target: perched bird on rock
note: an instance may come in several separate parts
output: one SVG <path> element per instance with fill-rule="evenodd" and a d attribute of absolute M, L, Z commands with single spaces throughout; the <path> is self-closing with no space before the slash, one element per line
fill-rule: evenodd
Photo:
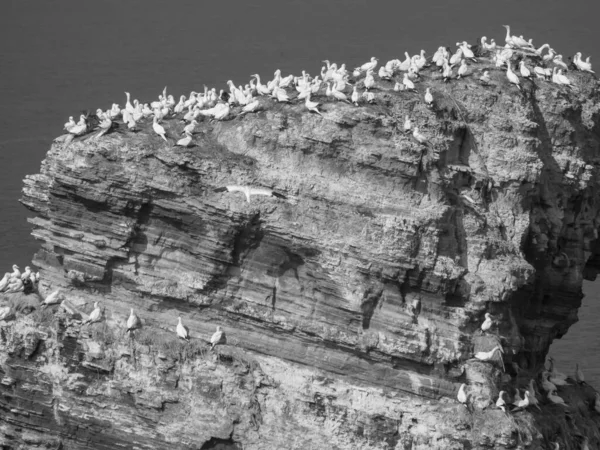
<path fill-rule="evenodd" d="M 94 302 L 94 309 L 90 314 L 87 319 L 83 321 L 82 325 L 94 323 L 100 321 L 102 317 L 102 311 L 100 307 L 98 302 Z"/>
<path fill-rule="evenodd" d="M 5 307 L 0 307 L 0 321 L 9 319 L 13 314 L 12 308 L 9 306 L 3 306 Z"/>
<path fill-rule="evenodd" d="M 530 405 L 529 398 L 529 392 L 525 391 L 524 395 L 524 399 L 520 399 L 514 402 L 513 403 L 513 404 L 516 408 L 512 411 L 514 412 L 525 409 Z M 518 391 L 517 389 L 517 393 L 518 395 Z"/>
<path fill-rule="evenodd" d="M 574 377 L 577 382 L 577 383 L 581 384 L 585 382 L 585 378 L 583 373 L 579 367 L 579 366 L 577 363 L 576 366 Z"/>
<path fill-rule="evenodd" d="M 547 397 L 552 403 L 566 407 L 567 405 L 564 400 L 559 396 L 557 395 L 556 391 L 552 391 L 554 392 L 548 392 Z"/>
<path fill-rule="evenodd" d="M 427 144 L 428 142 L 427 138 L 421 133 L 419 131 L 418 127 L 414 127 L 413 130 L 413 136 L 419 143 L 423 144 Z"/>
<path fill-rule="evenodd" d="M 13 278 L 9 283 L 8 288 L 4 291 L 8 293 L 13 293 L 22 291 L 24 287 L 23 282 L 20 278 Z"/>
<path fill-rule="evenodd" d="M 405 133 L 410 133 L 412 126 L 410 118 L 408 115 L 406 115 L 403 127 Z"/>
<path fill-rule="evenodd" d="M 430 88 L 426 88 L 426 92 L 424 96 L 424 98 L 425 102 L 428 107 L 431 107 L 433 103 L 433 96 L 431 93 Z"/>
<path fill-rule="evenodd" d="M 163 126 L 158 123 L 158 120 L 156 116 L 153 119 L 153 128 L 154 132 L 162 138 L 166 142 L 168 142 L 166 136 L 166 132 Z"/>
<path fill-rule="evenodd" d="M 467 406 L 468 398 L 468 396 L 465 389 L 466 389 L 466 384 L 462 383 L 457 394 L 457 400 L 461 403 Z"/>
<path fill-rule="evenodd" d="M 484 85 L 489 85 L 489 84 L 491 80 L 489 73 L 489 71 L 484 71 L 483 75 L 479 78 L 480 82 Z"/>
<path fill-rule="evenodd" d="M 321 112 L 318 109 L 319 103 L 317 102 L 311 101 L 310 97 L 310 93 L 308 93 L 306 98 L 305 101 L 305 106 L 308 110 L 316 113 L 322 116 Z"/>
<path fill-rule="evenodd" d="M 127 321 L 127 332 L 131 334 L 135 329 L 141 328 L 142 324 L 141 321 L 138 316 L 134 313 L 134 309 L 132 307 L 130 310 L 130 315 Z"/>
<path fill-rule="evenodd" d="M 9 282 L 11 279 L 11 274 L 8 272 L 7 271 L 4 275 L 4 276 L 0 282 L 0 292 L 2 292 L 6 289 L 8 288 Z"/>
<path fill-rule="evenodd" d="M 189 341 L 189 333 L 186 327 L 182 324 L 182 320 L 180 316 L 178 318 L 178 324 L 176 328 L 176 332 L 179 338 L 180 338 L 184 340 Z"/>
<path fill-rule="evenodd" d="M 21 273 L 18 266 L 17 265 L 13 265 L 12 267 L 13 271 L 11 274 L 11 278 L 14 279 L 19 278 L 21 277 Z"/>
<path fill-rule="evenodd" d="M 190 134 L 186 134 L 183 138 L 178 140 L 174 147 L 184 147 L 186 148 L 190 146 L 192 142 L 192 135 Z"/>
<path fill-rule="evenodd" d="M 223 344 L 226 342 L 226 338 L 225 333 L 220 325 L 216 327 L 216 331 L 212 336 L 210 341 L 211 343 L 211 349 L 213 349 L 219 344 Z"/>
<path fill-rule="evenodd" d="M 44 308 L 50 305 L 57 304 L 61 302 L 61 300 L 60 289 L 57 289 L 46 297 L 43 302 L 42 304 L 42 308 Z"/>
<path fill-rule="evenodd" d="M 489 313 L 485 313 L 485 319 L 481 326 L 481 328 L 482 332 L 486 332 L 492 327 L 493 323 L 491 316 Z"/>
<path fill-rule="evenodd" d="M 506 413 L 506 403 L 504 399 L 504 397 L 505 391 L 500 391 L 499 394 L 498 398 L 495 404 L 496 404 L 496 406 L 504 412 Z"/>
<path fill-rule="evenodd" d="M 32 272 L 30 267 L 26 265 L 25 270 L 21 275 L 21 280 L 24 281 L 31 277 Z"/>
<path fill-rule="evenodd" d="M 250 203 L 250 195 L 256 195 L 271 196 L 283 199 L 288 198 L 284 195 L 267 188 L 259 188 L 255 187 L 245 186 L 229 185 L 231 186 L 220 187 L 215 189 L 214 192 L 222 192 L 226 191 L 231 192 L 243 192 L 245 195 L 248 203 Z"/>

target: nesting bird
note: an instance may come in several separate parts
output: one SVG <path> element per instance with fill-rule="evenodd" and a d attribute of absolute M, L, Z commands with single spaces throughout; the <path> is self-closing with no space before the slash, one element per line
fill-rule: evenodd
<path fill-rule="evenodd" d="M 231 186 L 227 186 L 214 189 L 214 192 L 243 192 L 246 197 L 248 203 L 250 203 L 250 199 L 251 195 L 256 195 L 271 196 L 283 199 L 288 198 L 284 195 L 270 189 L 247 186 L 229 185 Z"/>
<path fill-rule="evenodd" d="M 94 308 L 93 310 L 88 317 L 88 318 L 83 321 L 82 325 L 94 323 L 100 321 L 102 317 L 102 311 L 100 307 L 98 302 L 94 302 Z"/>
<path fill-rule="evenodd" d="M 130 310 L 130 315 L 127 321 L 127 331 L 130 335 L 135 329 L 141 328 L 142 324 L 141 321 L 138 316 L 134 313 L 134 309 L 132 307 Z"/>
<path fill-rule="evenodd" d="M 189 333 L 185 326 L 183 326 L 181 316 L 179 316 L 178 319 L 178 324 L 176 328 L 176 332 L 179 338 L 180 338 L 184 340 L 189 341 Z"/>
<path fill-rule="evenodd" d="M 226 342 L 226 338 L 225 333 L 220 325 L 216 327 L 216 331 L 212 336 L 210 341 L 211 343 L 211 349 L 214 349 L 218 344 L 222 344 Z"/>

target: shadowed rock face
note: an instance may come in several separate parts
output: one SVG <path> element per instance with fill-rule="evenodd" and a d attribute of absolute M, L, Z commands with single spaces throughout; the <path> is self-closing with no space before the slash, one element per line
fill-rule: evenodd
<path fill-rule="evenodd" d="M 64 286 L 68 308 L 37 319 L 48 321 L 33 353 L 17 351 L 35 327 L 34 315 L 20 317 L 2 337 L 15 348 L 2 354 L 2 371 L 18 373 L 19 381 L 0 388 L 15 395 L 1 402 L 12 415 L 0 423 L 6 441 L 25 442 L 24 431 L 66 448 L 112 448 L 133 443 L 143 448 L 215 448 L 350 448 L 495 448 L 524 441 L 539 445 L 554 437 L 557 427 L 546 433 L 535 415 L 523 413 L 518 425 L 496 410 L 481 411 L 500 390 L 524 384 L 540 370 L 552 339 L 562 336 L 576 320 L 583 278 L 594 279 L 600 266 L 598 189 L 600 154 L 599 96 L 596 83 L 588 74 L 570 73 L 578 88 L 570 92 L 545 82 L 523 81 L 524 95 L 507 83 L 504 72 L 492 71 L 492 86 L 480 86 L 474 77 L 443 85 L 437 72 L 427 69 L 417 89 L 431 88 L 435 107 L 427 109 L 420 94 L 392 91 L 393 83 L 378 81 L 375 106 L 325 102 L 322 116 L 308 113 L 303 104 L 281 105 L 262 97 L 263 112 L 220 122 L 199 124 L 192 149 L 169 148 L 147 123 L 141 133 L 115 132 L 100 138 L 53 144 L 39 174 L 26 177 L 22 203 L 35 212 L 33 235 L 42 243 L 33 263 L 42 268 L 41 292 Z M 508 373 L 520 367 L 520 378 L 501 377 L 500 365 L 470 360 L 475 352 L 488 350 L 501 342 Z M 242 193 L 214 192 L 215 188 L 233 184 L 264 186 L 286 195 L 287 200 L 253 195 L 249 204 Z M 190 330 L 196 351 L 169 341 L 180 314 Z M 229 343 L 213 354 L 197 342 L 208 341 L 217 323 L 224 327 Z M 121 331 L 132 306 L 144 322 L 143 333 L 130 338 Z M 557 407 L 548 407 L 544 423 L 560 424 L 566 442 L 571 427 Z M 475 413 L 454 402 L 459 383 L 468 382 Z M 424 146 L 401 130 L 406 114 L 430 141 Z M 95 300 L 104 308 L 104 322 L 82 327 L 79 319 L 90 313 Z M 488 336 L 478 331 L 485 312 L 491 312 L 496 324 Z M 598 416 L 577 416 L 577 428 L 584 431 L 598 425 Z M 162 123 L 172 139 L 183 126 L 175 118 Z M 590 388 L 574 388 L 573 399 L 591 397 Z"/>

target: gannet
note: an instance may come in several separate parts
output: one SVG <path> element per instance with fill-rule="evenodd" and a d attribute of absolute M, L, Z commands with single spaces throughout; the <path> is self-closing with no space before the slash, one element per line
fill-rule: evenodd
<path fill-rule="evenodd" d="M 415 91 L 415 87 L 414 83 L 410 80 L 407 73 L 405 73 L 403 77 L 403 85 L 404 85 L 406 89 L 410 90 Z"/>
<path fill-rule="evenodd" d="M 75 126 L 72 127 L 67 131 L 71 134 L 75 136 L 80 136 L 84 134 L 87 130 L 87 126 L 86 117 L 82 114 L 81 116 L 80 114 L 80 119 Z"/>
<path fill-rule="evenodd" d="M 590 61 L 590 57 L 588 56 L 585 62 L 581 59 L 582 55 L 581 52 L 577 52 L 573 58 L 573 62 L 577 68 L 581 71 L 585 71 L 594 74 L 596 73 L 592 70 L 592 65 Z"/>
<path fill-rule="evenodd" d="M 19 278 L 13 278 L 13 279 L 9 281 L 9 283 L 8 288 L 4 291 L 8 293 L 13 293 L 18 292 L 23 290 L 23 281 Z"/>
<path fill-rule="evenodd" d="M 468 396 L 465 390 L 466 386 L 466 383 L 462 383 L 457 394 L 457 400 L 461 403 L 467 406 Z"/>
<path fill-rule="evenodd" d="M 565 402 L 561 397 L 557 395 L 556 391 L 552 391 L 547 393 L 547 397 L 552 403 L 557 404 L 563 406 L 568 406 Z"/>
<path fill-rule="evenodd" d="M 225 103 L 221 103 L 216 106 L 213 114 L 213 118 L 216 120 L 223 120 L 229 115 L 230 111 L 230 109 L 229 104 Z"/>
<path fill-rule="evenodd" d="M 405 116 L 404 126 L 403 124 L 404 131 L 405 133 L 409 133 L 411 131 L 412 125 L 410 119 L 408 115 Z"/>
<path fill-rule="evenodd" d="M 419 70 L 426 66 L 427 60 L 425 56 L 425 50 L 422 49 L 419 55 L 415 55 L 413 58 L 413 62 L 416 67 Z"/>
<path fill-rule="evenodd" d="M 546 371 L 543 372 L 542 373 L 542 378 L 541 385 L 544 390 L 544 391 L 549 392 L 554 391 L 557 389 L 556 385 L 549 381 L 549 380 L 550 373 Z"/>
<path fill-rule="evenodd" d="M 562 60 L 562 55 L 558 54 L 553 59 L 553 63 L 559 66 L 565 70 L 566 71 L 568 71 L 568 67 L 566 63 Z"/>
<path fill-rule="evenodd" d="M 60 289 L 57 289 L 46 297 L 43 302 L 42 304 L 42 308 L 46 307 L 47 306 L 60 303 L 61 299 L 60 293 Z"/>
<path fill-rule="evenodd" d="M 516 408 L 512 411 L 522 410 L 525 409 L 530 405 L 529 392 L 525 389 L 524 395 L 524 399 L 520 399 L 517 401 L 513 402 L 513 404 Z M 518 388 L 517 391 L 517 396 L 514 398 L 520 398 Z"/>
<path fill-rule="evenodd" d="M 362 95 L 364 98 L 365 96 L 366 101 L 371 104 L 374 103 L 375 99 L 375 94 L 371 92 L 367 91 L 365 91 Z"/>
<path fill-rule="evenodd" d="M 425 102 L 428 107 L 431 107 L 433 103 L 433 97 L 431 93 L 429 86 L 426 90 L 424 97 Z"/>
<path fill-rule="evenodd" d="M 544 44 L 536 50 L 535 51 L 536 54 L 541 57 L 544 50 L 545 49 L 549 49 L 550 47 L 551 46 L 547 43 Z"/>
<path fill-rule="evenodd" d="M 330 83 L 327 83 L 328 89 L 329 93 L 330 92 L 329 96 L 333 97 L 340 101 L 344 101 L 345 102 L 350 103 L 345 94 L 336 90 L 335 88 L 331 89 Z"/>
<path fill-rule="evenodd" d="M 226 342 L 226 338 L 224 330 L 223 332 L 221 325 L 216 327 L 216 331 L 212 336 L 210 341 L 211 343 L 211 349 L 214 349 L 215 346 Z"/>
<path fill-rule="evenodd" d="M 443 80 L 444 82 L 448 82 L 451 79 L 452 75 L 452 67 L 446 62 L 448 61 L 444 61 L 443 68 Z"/>
<path fill-rule="evenodd" d="M 18 266 L 17 265 L 13 265 L 12 267 L 13 271 L 11 275 L 11 278 L 16 279 L 21 277 L 21 273 Z"/>
<path fill-rule="evenodd" d="M 0 321 L 6 320 L 7 319 L 13 314 L 12 309 L 10 306 L 6 306 L 4 307 L 0 307 Z"/>
<path fill-rule="evenodd" d="M 321 112 L 318 109 L 319 103 L 310 100 L 310 94 L 309 92 L 305 100 L 305 107 L 310 111 L 316 112 L 318 114 L 322 116 Z"/>
<path fill-rule="evenodd" d="M 549 48 L 548 51 L 548 53 L 542 57 L 542 59 L 544 62 L 548 62 L 553 60 L 556 53 L 553 48 Z"/>
<path fill-rule="evenodd" d="M 361 73 L 361 68 L 359 67 L 355 68 L 354 67 L 352 74 L 353 77 L 359 77 Z"/>
<path fill-rule="evenodd" d="M 533 379 L 531 379 L 529 383 L 529 387 L 528 387 L 527 391 L 529 394 L 529 401 L 531 405 L 537 407 L 541 412 L 541 408 L 539 406 L 539 402 L 536 397 L 536 392 L 533 385 Z"/>
<path fill-rule="evenodd" d="M 250 201 L 250 195 L 258 195 L 271 196 L 283 199 L 288 198 L 284 195 L 267 188 L 260 188 L 248 186 L 243 186 L 231 185 L 229 186 L 221 187 L 214 189 L 214 192 L 222 192 L 226 191 L 231 192 L 243 192 L 246 197 L 248 204 Z"/>
<path fill-rule="evenodd" d="M 256 89 L 258 94 L 261 95 L 270 95 L 272 90 L 268 87 L 262 84 L 260 80 L 260 76 L 257 74 L 251 75 L 256 78 Z"/>
<path fill-rule="evenodd" d="M 462 43 L 457 43 L 457 44 L 462 51 L 463 56 L 472 60 L 477 63 L 477 60 L 473 52 L 469 47 L 467 42 L 463 41 Z"/>
<path fill-rule="evenodd" d="M 413 130 L 413 136 L 419 143 L 423 144 L 427 144 L 428 142 L 427 138 L 424 135 L 420 133 L 418 127 L 414 127 Z"/>
<path fill-rule="evenodd" d="M 405 52 L 405 60 L 399 64 L 398 65 L 398 70 L 406 72 L 407 71 L 408 71 L 412 63 L 412 60 L 408 52 Z"/>
<path fill-rule="evenodd" d="M 389 70 L 388 70 L 386 66 L 381 66 L 378 72 L 378 76 L 382 79 L 391 80 L 392 75 L 393 77 L 393 71 Z"/>
<path fill-rule="evenodd" d="M 484 332 L 488 331 L 492 326 L 493 324 L 493 322 L 489 313 L 485 313 L 485 319 L 483 323 L 481 325 L 481 330 Z"/>
<path fill-rule="evenodd" d="M 68 122 L 64 124 L 64 130 L 67 130 L 65 131 L 70 132 L 70 129 L 75 126 L 76 126 L 76 122 L 74 121 L 73 116 L 70 116 Z"/>
<path fill-rule="evenodd" d="M 498 397 L 498 398 L 495 404 L 497 408 L 501 409 L 502 411 L 506 413 L 506 401 L 505 403 L 504 397 L 505 391 L 500 391 Z"/>
<path fill-rule="evenodd" d="M 175 106 L 173 110 L 175 114 L 181 114 L 183 111 L 185 107 L 186 99 L 185 95 L 181 95 L 178 104 L 176 105 Z"/>
<path fill-rule="evenodd" d="M 568 78 L 563 74 L 561 69 L 556 70 L 556 68 L 554 68 L 555 74 L 553 74 L 553 81 L 555 75 L 556 82 L 559 84 L 567 86 L 568 88 L 572 88 L 572 84 L 570 79 Z"/>
<path fill-rule="evenodd" d="M 7 271 L 4 275 L 4 276 L 0 282 L 0 292 L 4 291 L 8 286 L 11 279 L 11 274 L 8 272 Z"/>
<path fill-rule="evenodd" d="M 107 133 L 111 128 L 112 126 L 112 121 L 108 115 L 104 115 L 102 119 L 99 124 L 101 131 L 96 135 L 96 139 Z"/>
<path fill-rule="evenodd" d="M 367 89 L 367 90 L 374 86 L 375 81 L 371 71 L 367 71 L 364 81 L 363 81 L 365 89 Z"/>
<path fill-rule="evenodd" d="M 125 110 L 130 113 L 133 113 L 134 108 L 131 102 L 130 95 L 130 93 L 129 92 L 125 92 L 126 97 Z"/>
<path fill-rule="evenodd" d="M 102 311 L 100 307 L 98 302 L 94 302 L 94 309 L 90 314 L 87 319 L 83 321 L 82 325 L 94 323 L 100 321 L 102 316 Z"/>
<path fill-rule="evenodd" d="M 500 351 L 502 353 L 503 351 L 501 346 L 496 346 L 491 350 L 487 352 L 480 351 L 480 352 L 475 353 L 474 357 L 482 361 L 487 361 L 492 360 L 496 351 Z M 500 359 L 502 359 L 501 356 Z"/>
<path fill-rule="evenodd" d="M 454 55 L 451 56 L 449 62 L 450 65 L 453 66 L 457 64 L 462 60 L 463 54 L 462 48 L 459 48 Z"/>
<path fill-rule="evenodd" d="M 351 95 L 351 99 L 352 103 L 356 106 L 358 106 L 358 102 L 360 98 L 360 94 L 359 94 L 357 86 L 353 86 L 353 91 Z"/>
<path fill-rule="evenodd" d="M 445 57 L 445 49 L 443 46 L 439 46 L 437 50 L 432 57 L 432 62 L 436 64 L 436 66 L 438 62 Z"/>
<path fill-rule="evenodd" d="M 192 119 L 190 123 L 183 128 L 182 134 L 189 134 L 193 135 L 194 133 L 195 128 L 198 123 L 195 119 Z"/>
<path fill-rule="evenodd" d="M 21 280 L 24 281 L 28 279 L 31 275 L 32 272 L 30 267 L 28 266 L 26 266 L 24 271 L 21 275 Z"/>
<path fill-rule="evenodd" d="M 183 339 L 184 340 L 189 341 L 189 335 L 188 331 L 184 325 L 183 327 L 181 316 L 179 316 L 178 319 L 178 324 L 176 328 L 176 332 L 179 338 Z"/>
<path fill-rule="evenodd" d="M 370 62 L 368 62 L 364 64 L 361 66 L 361 70 L 365 72 L 369 70 L 374 70 L 377 65 L 378 58 L 372 57 L 371 58 Z"/>
<path fill-rule="evenodd" d="M 531 74 L 530 70 L 526 67 L 525 63 L 522 59 L 519 63 L 519 67 L 521 76 L 528 79 L 531 79 Z"/>
<path fill-rule="evenodd" d="M 466 63 L 466 60 L 462 59 L 461 62 L 460 66 L 458 70 L 458 76 L 457 78 L 459 79 L 465 75 L 466 75 L 467 71 L 468 71 L 468 67 Z"/>
<path fill-rule="evenodd" d="M 258 99 L 255 99 L 245 105 L 242 109 L 242 112 L 239 114 L 241 115 L 257 111 L 259 110 L 260 103 Z"/>
<path fill-rule="evenodd" d="M 184 148 L 190 147 L 190 145 L 192 142 L 192 136 L 193 135 L 185 133 L 187 134 L 182 138 L 178 140 L 174 147 L 186 147 Z"/>
<path fill-rule="evenodd" d="M 127 321 L 127 332 L 131 334 L 135 329 L 141 328 L 142 324 L 141 321 L 138 316 L 134 313 L 134 309 L 132 307 L 130 310 L 130 315 Z"/>
<path fill-rule="evenodd" d="M 529 43 L 522 38 L 514 35 L 512 37 L 510 34 L 510 26 L 506 25 L 502 26 L 505 27 L 507 31 L 505 39 L 506 45 L 510 47 L 510 46 L 515 47 L 528 47 Z"/>
<path fill-rule="evenodd" d="M 537 78 L 542 79 L 547 79 L 551 77 L 552 75 L 552 70 L 537 66 L 535 67 L 534 68 L 534 72 Z"/>
<path fill-rule="evenodd" d="M 511 83 L 515 85 L 521 90 L 520 82 L 518 76 L 512 71 L 510 59 L 507 62 L 507 70 L 506 74 L 509 81 Z"/>
<path fill-rule="evenodd" d="M 484 71 L 483 75 L 478 79 L 483 83 L 481 84 L 487 85 L 489 84 L 491 79 L 490 78 L 489 73 L 488 71 Z"/>
<path fill-rule="evenodd" d="M 396 82 L 394 86 L 394 91 L 398 92 L 404 90 L 404 86 L 398 82 Z"/>
<path fill-rule="evenodd" d="M 153 119 L 153 128 L 154 132 L 167 142 L 166 133 L 164 128 L 162 125 L 158 124 L 158 120 L 156 116 Z"/>

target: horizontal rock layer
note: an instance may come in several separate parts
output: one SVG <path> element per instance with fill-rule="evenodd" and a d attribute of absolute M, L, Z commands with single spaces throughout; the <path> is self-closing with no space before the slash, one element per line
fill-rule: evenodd
<path fill-rule="evenodd" d="M 286 105 L 261 98 L 262 111 L 225 121 L 200 124 L 193 149 L 172 148 L 153 133 L 149 122 L 137 135 L 124 131 L 52 145 L 39 174 L 26 177 L 22 203 L 35 212 L 33 235 L 42 243 L 33 263 L 42 268 L 41 293 L 63 286 L 71 314 L 58 313 L 32 354 L 7 350 L 2 370 L 16 370 L 22 380 L 1 390 L 18 394 L 4 403 L 14 416 L 4 422 L 7 439 L 20 426 L 57 437 L 68 448 L 115 448 L 135 441 L 139 448 L 158 448 L 163 441 L 179 449 L 240 442 L 248 448 L 293 448 L 284 444 L 338 448 L 461 448 L 484 441 L 497 448 L 517 442 L 515 428 L 497 411 L 469 412 L 453 401 L 460 382 L 470 381 L 477 407 L 487 404 L 507 380 L 496 365 L 473 362 L 472 355 L 502 342 L 509 374 L 518 366 L 522 383 L 539 371 L 552 340 L 563 335 L 576 320 L 583 278 L 593 279 L 599 266 L 598 237 L 600 143 L 597 82 L 587 74 L 570 74 L 578 86 L 572 92 L 544 82 L 523 81 L 524 93 L 509 85 L 503 72 L 493 70 L 491 86 L 480 86 L 473 77 L 445 85 L 437 72 L 428 68 L 417 88 L 431 87 L 435 101 L 429 109 L 417 93 L 392 91 L 393 83 L 378 80 L 375 105 L 323 104 L 322 116 L 307 113 L 302 102 Z M 190 330 L 197 353 L 160 356 L 159 333 L 171 333 L 180 314 Z M 218 192 L 214 188 L 233 184 L 264 186 L 286 195 L 286 199 Z M 131 339 L 120 332 L 132 306 L 144 321 L 144 335 Z M 218 324 L 225 328 L 229 342 L 214 355 L 203 346 Z M 82 329 L 76 318 L 90 313 L 93 301 L 101 301 L 105 320 Z M 423 146 L 401 130 L 407 114 L 430 141 Z M 33 335 L 25 315 L 4 339 L 6 343 Z M 494 339 L 480 334 L 479 327 L 486 311 L 495 318 Z M 168 135 L 175 138 L 183 126 L 174 118 L 163 123 Z M 538 444 L 549 437 L 534 424 L 529 441 Z M 579 426 L 580 430 L 599 420 L 585 416 Z M 34 411 L 53 423 L 44 430 Z M 28 384 L 40 377 L 39 396 Z M 492 70 L 487 59 L 472 68 Z M 74 367 L 69 361 L 75 355 L 84 361 Z M 550 414 L 549 423 L 564 417 Z"/>

